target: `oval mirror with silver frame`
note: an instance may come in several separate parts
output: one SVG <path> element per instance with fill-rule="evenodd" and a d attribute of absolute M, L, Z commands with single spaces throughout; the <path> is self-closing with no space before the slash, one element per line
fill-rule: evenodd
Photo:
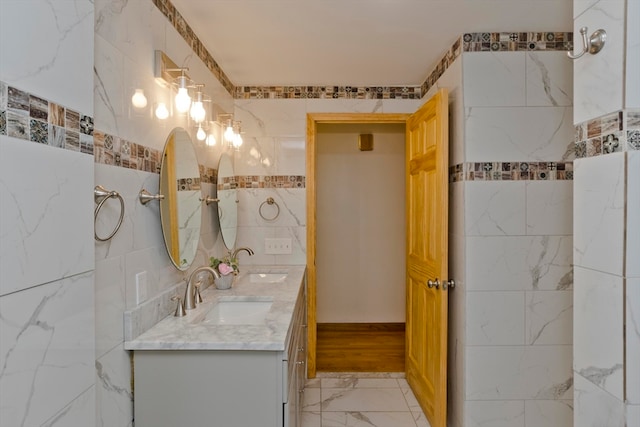
<path fill-rule="evenodd" d="M 160 172 L 160 194 L 166 195 L 160 202 L 160 215 L 165 245 L 169 256 L 175 267 L 182 271 L 187 270 L 195 258 L 200 237 L 201 223 L 201 188 L 199 167 L 195 150 L 190 137 L 184 128 L 176 127 L 169 135 L 165 143 Z"/>
<path fill-rule="evenodd" d="M 224 244 L 228 250 L 232 250 L 235 245 L 237 232 L 237 205 L 238 201 L 237 196 L 237 183 L 234 176 L 233 160 L 227 153 L 223 153 L 220 158 L 218 168 L 217 195 L 219 200 L 218 205 L 218 214 L 219 222 Z"/>

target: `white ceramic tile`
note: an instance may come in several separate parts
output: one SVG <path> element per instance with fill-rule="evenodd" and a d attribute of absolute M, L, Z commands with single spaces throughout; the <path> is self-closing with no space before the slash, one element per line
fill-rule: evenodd
<path fill-rule="evenodd" d="M 526 183 L 526 234 L 531 235 L 571 235 L 573 231 L 573 181 L 530 181 Z"/>
<path fill-rule="evenodd" d="M 626 334 L 625 340 L 626 358 L 626 397 L 629 403 L 640 405 L 640 279 L 635 278 L 633 279 L 627 279 L 626 292 L 626 314 L 625 328 Z"/>
<path fill-rule="evenodd" d="M 484 106 L 525 106 L 525 52 L 466 52 L 462 54 L 463 64 L 464 98 L 465 107 Z"/>
<path fill-rule="evenodd" d="M 573 155 L 574 136 L 571 107 L 498 107 L 494 108 L 478 107 L 467 107 L 465 112 L 466 162 L 525 161 L 558 161 L 568 158 Z"/>
<path fill-rule="evenodd" d="M 133 394 L 131 388 L 132 380 L 131 361 L 132 353 L 124 350 L 119 346 L 96 360 L 96 393 L 98 409 L 96 413 L 97 426 L 127 426 L 133 421 Z"/>
<path fill-rule="evenodd" d="M 623 289 L 622 278 L 575 266 L 574 309 L 574 370 L 583 377 L 620 399 L 623 395 L 624 360 L 623 351 Z"/>
<path fill-rule="evenodd" d="M 3 40 L 3 48 L 0 52 L 0 80 L 41 97 L 89 115 L 93 114 L 93 102 L 92 87 L 93 83 L 94 23 L 94 5 L 92 0 L 52 2 L 45 0 L 35 0 L 27 2 L 3 1 L 0 19 L 0 40 Z M 25 21 L 15 17 L 28 16 L 30 28 L 37 29 L 35 37 L 16 37 L 16 34 L 23 34 L 25 29 Z M 36 55 L 25 55 L 25 52 L 41 52 Z"/>
<path fill-rule="evenodd" d="M 305 105 L 307 113 L 320 113 L 324 112 L 339 113 L 383 113 L 383 100 L 373 99 L 307 99 Z"/>
<path fill-rule="evenodd" d="M 527 52 L 526 59 L 526 106 L 571 106 L 573 99 L 573 65 L 567 58 L 565 51 L 536 51 L 534 52 Z"/>
<path fill-rule="evenodd" d="M 627 421 L 626 427 L 640 427 L 640 405 L 626 405 L 626 409 L 627 413 L 626 418 L 627 418 L 626 423 Z"/>
<path fill-rule="evenodd" d="M 467 321 L 466 328 L 468 345 L 522 345 L 525 341 L 525 292 L 467 292 L 466 298 L 467 304 Z"/>
<path fill-rule="evenodd" d="M 625 71 L 626 80 L 625 84 L 626 92 L 625 98 L 626 108 L 640 108 L 640 79 L 633 77 L 640 75 L 640 26 L 636 25 L 627 25 L 625 61 L 626 65 L 626 73 Z M 628 23 L 640 16 L 640 2 L 636 1 L 626 1 L 626 17 Z"/>
<path fill-rule="evenodd" d="M 311 388 L 307 385 L 305 388 L 303 399 L 303 403 L 302 412 L 320 412 L 321 408 L 321 391 L 320 387 L 316 388 Z"/>
<path fill-rule="evenodd" d="M 124 261 L 122 257 L 115 257 L 96 262 L 95 275 L 95 305 L 96 327 L 96 357 L 101 357 L 109 350 L 123 343 L 123 313 L 125 309 L 125 280 Z"/>
<path fill-rule="evenodd" d="M 525 427 L 525 410 L 524 401 L 520 400 L 513 400 L 511 401 L 470 401 L 466 402 L 466 419 L 465 426 L 472 427 Z"/>
<path fill-rule="evenodd" d="M 404 113 L 411 114 L 418 110 L 423 103 L 424 103 L 424 99 L 415 99 L 411 100 L 403 99 L 383 99 L 382 102 L 382 113 L 388 114 L 397 113 Z"/>
<path fill-rule="evenodd" d="M 627 220 L 626 229 L 626 277 L 640 277 L 640 179 L 640 151 L 629 151 L 627 154 L 627 183 L 626 206 L 627 211 L 626 216 Z"/>
<path fill-rule="evenodd" d="M 91 426 L 95 425 L 96 404 L 95 395 L 95 387 L 91 386 L 90 388 L 48 420 L 42 424 L 42 427 L 77 426 Z"/>
<path fill-rule="evenodd" d="M 276 138 L 275 143 L 276 163 L 275 163 L 277 175 L 306 175 L 305 164 L 306 166 L 306 153 L 305 149 L 306 145 L 306 141 L 304 137 L 299 137 L 295 138 Z"/>
<path fill-rule="evenodd" d="M 622 275 L 624 218 L 624 153 L 616 153 L 608 155 L 575 160 L 574 165 L 574 259 L 575 265 L 589 268 L 618 275 Z"/>
<path fill-rule="evenodd" d="M 343 389 L 326 389 L 322 388 L 322 413 L 331 412 L 354 411 L 364 412 L 369 411 L 379 411 L 390 412 L 409 411 L 409 409 L 402 392 L 399 388 L 369 389 L 365 388 Z"/>
<path fill-rule="evenodd" d="M 573 291 L 539 291 L 537 292 L 526 292 L 525 312 L 526 324 L 526 344 L 531 345 L 537 345 L 572 344 L 573 322 Z"/>
<path fill-rule="evenodd" d="M 306 117 L 305 106 L 306 101 L 303 99 L 294 99 L 284 102 L 281 100 L 239 100 L 235 102 L 234 119 L 242 122 L 242 128 L 246 135 L 250 137 L 304 137 L 306 134 Z"/>
<path fill-rule="evenodd" d="M 94 306 L 93 271 L 0 297 L 0 340 L 1 344 L 0 363 L 3 367 L 0 377 L 0 394 L 2 398 L 2 421 L 7 425 L 40 425 L 56 414 L 94 384 L 94 374 L 93 369 L 95 357 L 94 324 Z"/>
<path fill-rule="evenodd" d="M 619 400 L 576 373 L 575 378 L 574 407 L 574 425 L 582 427 L 625 427 L 625 410 L 623 402 Z"/>
<path fill-rule="evenodd" d="M 572 346 L 468 346 L 466 352 L 467 381 L 466 396 L 467 400 L 499 400 L 532 399 L 552 400 L 559 399 L 571 399 L 573 382 L 571 366 L 572 354 Z"/>
<path fill-rule="evenodd" d="M 302 422 L 301 427 L 322 427 L 322 423 L 321 414 L 318 412 L 302 412 Z"/>
<path fill-rule="evenodd" d="M 115 135 L 119 135 L 119 124 L 124 119 L 123 114 L 125 103 L 123 87 L 124 69 L 123 58 L 123 54 L 99 35 L 95 35 L 95 75 L 93 90 L 95 102 L 94 124 L 95 128 L 110 134 Z"/>
<path fill-rule="evenodd" d="M 94 262 L 93 219 L 93 156 L 0 136 L 0 218 L 0 236 L 0 295 L 16 291 L 93 269 Z"/>
<path fill-rule="evenodd" d="M 507 236 L 503 237 L 468 237 L 466 247 L 467 268 L 466 275 L 466 283 L 468 290 L 566 290 L 572 286 L 573 280 L 571 265 L 572 261 L 572 238 L 568 236 Z"/>
<path fill-rule="evenodd" d="M 525 403 L 525 427 L 548 427 L 552 426 L 565 427 L 569 427 L 573 426 L 573 400 L 527 400 Z"/>
<path fill-rule="evenodd" d="M 411 412 L 383 412 L 347 411 L 322 412 L 322 427 L 365 427 L 378 426 L 382 427 L 386 426 L 403 427 L 415 427 L 415 422 Z"/>
<path fill-rule="evenodd" d="M 430 423 L 425 415 L 422 411 L 415 411 L 417 412 L 412 412 L 417 427 L 431 427 Z"/>
<path fill-rule="evenodd" d="M 580 15 L 600 1 L 601 0 L 574 0 L 573 7 L 573 17 L 575 18 Z M 579 33 L 574 34 L 574 39 L 577 40 L 580 35 Z"/>
<path fill-rule="evenodd" d="M 464 206 L 466 234 L 472 236 L 513 235 L 525 235 L 525 182 L 511 181 L 503 182 L 499 181 L 489 182 L 472 181 L 465 183 L 465 195 Z"/>
<path fill-rule="evenodd" d="M 245 136 L 242 148 L 239 152 L 234 153 L 234 171 L 236 175 L 277 175 L 276 168 L 276 154 L 275 150 L 276 142 L 280 138 L 267 136 Z"/>
<path fill-rule="evenodd" d="M 387 378 L 359 378 L 355 377 L 353 378 L 326 378 L 321 380 L 321 387 L 324 389 L 338 388 L 342 389 L 355 388 L 398 388 L 399 386 L 397 379 Z"/>
<path fill-rule="evenodd" d="M 574 62 L 574 123 L 581 123 L 587 120 L 601 116 L 623 108 L 624 76 L 624 17 L 626 0 L 600 0 L 574 20 L 574 51 L 578 51 L 582 46 L 579 29 L 585 25 L 588 29 L 588 35 L 600 28 L 605 29 L 607 33 L 607 39 L 606 48 L 602 49 L 597 55 L 586 55 Z"/>

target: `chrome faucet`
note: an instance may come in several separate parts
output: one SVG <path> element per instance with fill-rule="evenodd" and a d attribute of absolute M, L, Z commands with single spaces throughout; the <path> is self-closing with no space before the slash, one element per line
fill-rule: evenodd
<path fill-rule="evenodd" d="M 187 281 L 187 285 L 185 293 L 184 302 L 184 310 L 190 310 L 196 308 L 196 291 L 194 283 L 193 283 L 199 273 L 204 271 L 210 273 L 214 279 L 221 277 L 218 272 L 212 268 L 207 266 L 203 266 L 194 270 L 190 275 Z"/>

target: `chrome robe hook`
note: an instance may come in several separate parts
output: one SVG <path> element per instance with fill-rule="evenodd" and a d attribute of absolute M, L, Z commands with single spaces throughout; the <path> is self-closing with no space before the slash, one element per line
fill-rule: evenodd
<path fill-rule="evenodd" d="M 588 28 L 585 26 L 580 29 L 581 36 L 583 44 L 583 50 L 579 54 L 575 55 L 571 52 L 567 52 L 567 56 L 571 59 L 577 59 L 583 56 L 585 53 L 596 54 L 603 48 L 606 41 L 606 31 L 602 29 L 597 29 L 589 38 L 587 35 Z"/>

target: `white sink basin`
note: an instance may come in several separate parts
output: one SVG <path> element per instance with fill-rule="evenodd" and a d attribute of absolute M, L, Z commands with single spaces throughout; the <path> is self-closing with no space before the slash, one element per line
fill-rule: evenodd
<path fill-rule="evenodd" d="M 208 324 L 227 325 L 245 325 L 262 324 L 273 303 L 273 297 L 249 296 L 245 297 L 239 296 L 230 296 L 226 297 L 221 297 L 217 303 L 200 319 L 200 323 Z"/>
<path fill-rule="evenodd" d="M 285 281 L 288 275 L 288 272 L 250 272 L 249 275 L 249 281 L 252 283 L 280 283 Z"/>

